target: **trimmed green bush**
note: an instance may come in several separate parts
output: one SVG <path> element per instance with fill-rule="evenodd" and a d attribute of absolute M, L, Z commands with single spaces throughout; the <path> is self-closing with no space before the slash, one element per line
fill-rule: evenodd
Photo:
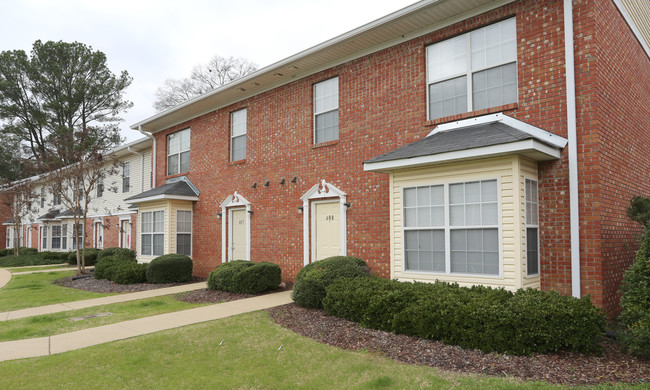
<path fill-rule="evenodd" d="M 125 260 L 118 260 L 113 264 L 112 281 L 119 284 L 124 284 L 143 283 L 147 281 L 146 276 L 148 264 L 140 264 Z"/>
<path fill-rule="evenodd" d="M 56 260 L 62 262 L 67 262 L 69 253 L 67 252 L 42 251 L 44 252 L 40 252 L 40 256 L 45 260 Z M 76 265 L 76 260 L 75 263 Z"/>
<path fill-rule="evenodd" d="M 647 228 L 642 239 L 642 245 L 637 254 L 635 261 L 625 273 L 621 287 L 621 303 L 622 311 L 620 319 L 627 329 L 621 333 L 621 339 L 631 352 L 639 356 L 646 358 L 650 358 L 650 228 Z"/>
<path fill-rule="evenodd" d="M 269 290 L 277 288 L 281 282 L 281 270 L 279 265 L 266 262 L 256 263 L 248 261 L 238 260 L 222 264 L 210 274 L 207 282 L 208 289 L 239 293 L 257 294 Z"/>
<path fill-rule="evenodd" d="M 325 311 L 329 314 L 355 321 L 366 327 L 440 341 L 450 344 L 492 352 L 522 355 L 563 350 L 572 352 L 599 353 L 603 350 L 600 345 L 605 324 L 605 318 L 602 312 L 591 303 L 589 297 L 578 299 L 553 292 L 545 292 L 533 289 L 519 290 L 515 293 L 504 290 L 478 286 L 468 288 L 442 282 L 432 283 L 410 283 L 374 278 L 339 279 L 326 288 L 327 294 L 323 301 Z"/>
<path fill-rule="evenodd" d="M 11 267 L 28 266 L 39 265 L 58 264 L 62 262 L 57 259 L 44 259 L 37 253 L 32 253 L 22 254 L 22 252 L 20 256 L 15 256 L 11 255 L 3 257 L 0 257 L 0 267 Z"/>
<path fill-rule="evenodd" d="M 166 283 L 185 282 L 191 280 L 192 276 L 193 264 L 191 258 L 185 255 L 177 254 L 170 254 L 166 255 L 160 256 L 150 262 L 147 269 L 146 278 L 149 283 Z"/>
<path fill-rule="evenodd" d="M 95 248 L 85 248 L 85 266 L 92 266 L 97 263 L 98 255 L 103 251 Z M 76 250 L 67 254 L 67 258 L 68 264 L 73 265 L 77 265 Z M 80 248 L 80 257 L 82 252 Z"/>
<path fill-rule="evenodd" d="M 133 250 L 126 248 L 115 247 L 111 247 L 103 250 L 97 255 L 97 260 L 100 260 L 105 257 L 114 257 L 119 259 L 132 260 L 136 260 L 136 254 Z"/>
<path fill-rule="evenodd" d="M 370 269 L 364 261 L 357 258 L 346 256 L 335 256 L 309 264 L 300 270 L 294 283 L 292 294 L 292 298 L 297 305 L 309 308 L 323 308 L 322 300 L 325 298 L 325 288 L 335 281 L 341 278 L 348 278 L 365 277 L 370 276 Z"/>

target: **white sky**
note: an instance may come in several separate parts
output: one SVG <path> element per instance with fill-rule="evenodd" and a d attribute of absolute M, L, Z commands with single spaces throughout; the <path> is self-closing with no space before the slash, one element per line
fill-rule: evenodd
<path fill-rule="evenodd" d="M 204 0 L 117 0 L 109 1 L 95 0 L 0 0 L 3 18 L 0 28 L 0 50 L 24 50 L 29 53 L 35 40 L 78 41 L 105 53 L 111 70 L 116 74 L 126 69 L 134 79 L 127 92 L 127 99 L 135 104 L 124 117 L 122 134 L 130 141 L 142 137 L 138 132 L 130 130 L 129 126 L 156 114 L 152 107 L 156 89 L 168 78 L 188 77 L 193 66 L 207 62 L 213 55 L 244 57 L 263 67 L 412 4 L 415 0 L 249 0 L 244 1 Z"/>

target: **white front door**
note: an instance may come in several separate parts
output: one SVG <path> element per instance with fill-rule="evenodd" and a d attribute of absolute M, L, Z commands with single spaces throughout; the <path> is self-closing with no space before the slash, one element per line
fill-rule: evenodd
<path fill-rule="evenodd" d="M 94 224 L 94 228 L 95 238 L 94 247 L 99 249 L 103 249 L 103 227 L 101 222 L 97 222 Z"/>
<path fill-rule="evenodd" d="M 246 209 L 240 208 L 238 209 L 232 209 L 230 213 L 230 224 L 231 230 L 230 239 L 230 260 L 249 260 L 247 257 L 247 246 Z"/>
<path fill-rule="evenodd" d="M 120 239 L 121 247 L 124 248 L 130 248 L 130 224 L 128 220 L 124 220 L 120 221 L 120 235 L 121 235 Z"/>
<path fill-rule="evenodd" d="M 315 260 L 319 260 L 334 256 L 339 256 L 341 253 L 341 235 L 340 206 L 339 202 L 329 202 L 327 203 L 314 203 L 314 234 Z"/>

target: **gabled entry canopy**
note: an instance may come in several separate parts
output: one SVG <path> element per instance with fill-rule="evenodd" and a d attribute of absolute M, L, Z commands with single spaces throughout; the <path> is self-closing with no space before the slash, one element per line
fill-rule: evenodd
<path fill-rule="evenodd" d="M 165 184 L 131 197 L 125 199 L 125 203 L 135 204 L 161 200 L 168 199 L 198 201 L 199 199 L 199 193 L 195 186 L 185 177 L 181 177 L 180 180 L 169 181 Z"/>
<path fill-rule="evenodd" d="M 522 155 L 536 161 L 554 160 L 559 159 L 561 151 L 567 144 L 566 139 L 500 113 L 450 123 L 438 126 L 425 138 L 364 162 L 364 171 L 389 171 L 395 169 L 428 165 L 437 163 L 514 154 Z"/>

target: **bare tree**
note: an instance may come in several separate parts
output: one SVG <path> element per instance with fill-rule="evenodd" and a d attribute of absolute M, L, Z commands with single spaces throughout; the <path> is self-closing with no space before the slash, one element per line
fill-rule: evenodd
<path fill-rule="evenodd" d="M 25 217 L 29 214 L 35 212 L 33 205 L 38 195 L 35 190 L 36 182 L 33 178 L 28 178 L 8 184 L 4 187 L 5 198 L 5 204 L 11 212 L 13 222 L 14 238 L 14 254 L 18 257 L 20 245 L 19 240 Z"/>
<path fill-rule="evenodd" d="M 162 111 L 170 108 L 245 76 L 257 70 L 257 65 L 243 58 L 230 57 L 226 58 L 217 55 L 211 59 L 208 64 L 195 66 L 192 71 L 190 77 L 181 79 L 167 79 L 162 87 L 158 88 L 153 106 L 158 111 Z"/>

